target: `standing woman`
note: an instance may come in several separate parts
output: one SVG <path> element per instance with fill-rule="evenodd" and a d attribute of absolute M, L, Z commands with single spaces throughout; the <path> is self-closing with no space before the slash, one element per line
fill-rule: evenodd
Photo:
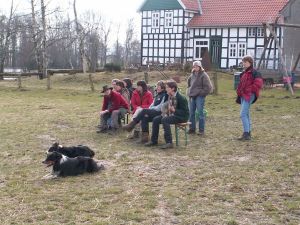
<path fill-rule="evenodd" d="M 189 98 L 189 110 L 190 116 L 189 120 L 191 124 L 190 123 L 190 128 L 188 132 L 190 134 L 195 134 L 196 132 L 196 121 L 195 117 L 196 115 L 196 111 L 198 111 L 199 115 L 199 131 L 198 135 L 199 135 L 203 136 L 205 131 L 205 117 L 204 113 L 205 101 L 206 97 L 212 90 L 213 89 L 212 84 L 208 75 L 202 66 L 201 61 L 194 61 L 193 63 L 193 67 L 191 75 L 189 76 L 187 81 L 188 85 L 188 89 L 187 91 Z"/>
<path fill-rule="evenodd" d="M 243 128 L 243 135 L 238 140 L 244 141 L 251 140 L 251 127 L 250 110 L 250 106 L 256 101 L 259 96 L 259 92 L 263 85 L 263 81 L 260 73 L 253 68 L 253 58 L 250 56 L 245 56 L 242 60 L 244 71 L 240 75 L 240 80 L 239 84 L 237 88 L 237 94 L 238 96 L 236 102 L 241 105 L 240 116 L 242 122 Z"/>

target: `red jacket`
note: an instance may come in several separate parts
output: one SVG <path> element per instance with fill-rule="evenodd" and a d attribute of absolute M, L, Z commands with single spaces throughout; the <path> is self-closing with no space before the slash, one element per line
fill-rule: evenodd
<path fill-rule="evenodd" d="M 145 108 L 149 108 L 153 101 L 153 97 L 151 92 L 150 91 L 146 91 L 143 95 L 142 98 L 140 95 L 138 91 L 139 90 L 134 90 L 131 99 L 131 104 L 133 108 L 132 114 L 133 113 L 136 111 L 137 107 Z"/>
<path fill-rule="evenodd" d="M 120 109 L 120 108 L 124 108 L 128 110 L 129 108 L 129 106 L 127 102 L 121 94 L 116 92 L 112 90 L 110 95 L 108 96 L 104 96 L 103 106 L 102 107 L 102 111 L 107 110 L 109 110 L 109 112 Z"/>
<path fill-rule="evenodd" d="M 237 95 L 244 98 L 246 101 L 250 101 L 251 96 L 254 92 L 256 99 L 259 97 L 259 92 L 263 85 L 263 81 L 261 77 L 261 74 L 252 68 L 251 68 L 247 70 L 240 75 L 240 82 L 237 88 Z"/>

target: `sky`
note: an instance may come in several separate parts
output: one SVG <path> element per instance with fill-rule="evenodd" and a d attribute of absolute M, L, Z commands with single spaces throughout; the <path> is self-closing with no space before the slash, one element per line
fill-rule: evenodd
<path fill-rule="evenodd" d="M 125 39 L 125 34 L 128 22 L 133 17 L 136 29 L 136 34 L 138 39 L 140 39 L 140 24 L 141 22 L 140 15 L 137 11 L 144 1 L 144 0 L 86 0 L 76 0 L 76 4 L 77 12 L 79 16 L 86 11 L 92 11 L 96 13 L 101 15 L 107 21 L 112 23 L 115 28 L 119 23 L 120 27 L 120 38 Z M 70 16 L 73 16 L 73 0 L 44 0 L 50 9 L 56 7 L 60 7 L 64 12 L 69 13 Z M 14 0 L 14 4 L 16 7 L 16 11 L 19 12 L 30 13 L 30 0 Z M 4 12 L 8 15 L 11 3 L 12 0 L 0 0 L 0 11 Z M 34 0 L 39 1 L 40 0 Z"/>

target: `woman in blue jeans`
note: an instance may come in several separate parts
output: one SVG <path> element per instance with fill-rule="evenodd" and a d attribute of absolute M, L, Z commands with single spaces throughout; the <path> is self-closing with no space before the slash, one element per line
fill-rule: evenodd
<path fill-rule="evenodd" d="M 263 81 L 260 73 L 256 71 L 253 67 L 253 58 L 250 56 L 245 56 L 242 60 L 244 71 L 240 75 L 240 80 L 239 84 L 237 88 L 237 103 L 241 104 L 240 117 L 242 122 L 243 128 L 243 134 L 238 140 L 244 141 L 251 140 L 251 125 L 250 110 L 250 106 L 256 101 L 259 96 L 259 92 L 263 85 Z"/>
<path fill-rule="evenodd" d="M 204 113 L 205 99 L 208 94 L 211 93 L 212 89 L 212 85 L 210 79 L 208 75 L 204 70 L 200 61 L 195 61 L 193 64 L 192 74 L 189 77 L 187 82 L 188 84 L 188 88 L 187 93 L 189 97 L 189 111 L 190 115 L 189 120 L 191 124 L 190 123 L 190 128 L 188 132 L 190 134 L 195 134 L 196 132 L 196 110 L 198 111 L 199 115 L 199 135 L 204 135 L 205 127 L 205 117 Z"/>

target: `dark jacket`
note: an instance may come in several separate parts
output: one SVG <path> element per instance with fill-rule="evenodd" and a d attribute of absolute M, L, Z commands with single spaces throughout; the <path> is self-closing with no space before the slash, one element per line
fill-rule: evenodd
<path fill-rule="evenodd" d="M 178 92 L 176 94 L 176 106 L 174 116 L 181 120 L 183 121 L 181 122 L 187 122 L 189 118 L 189 113 L 188 102 L 186 98 Z"/>
<path fill-rule="evenodd" d="M 166 102 L 168 99 L 168 93 L 167 95 L 166 91 L 161 91 L 163 92 L 158 93 L 154 99 L 152 103 L 149 107 L 149 109 L 153 109 L 157 111 L 161 111 L 161 108 L 164 102 Z"/>

